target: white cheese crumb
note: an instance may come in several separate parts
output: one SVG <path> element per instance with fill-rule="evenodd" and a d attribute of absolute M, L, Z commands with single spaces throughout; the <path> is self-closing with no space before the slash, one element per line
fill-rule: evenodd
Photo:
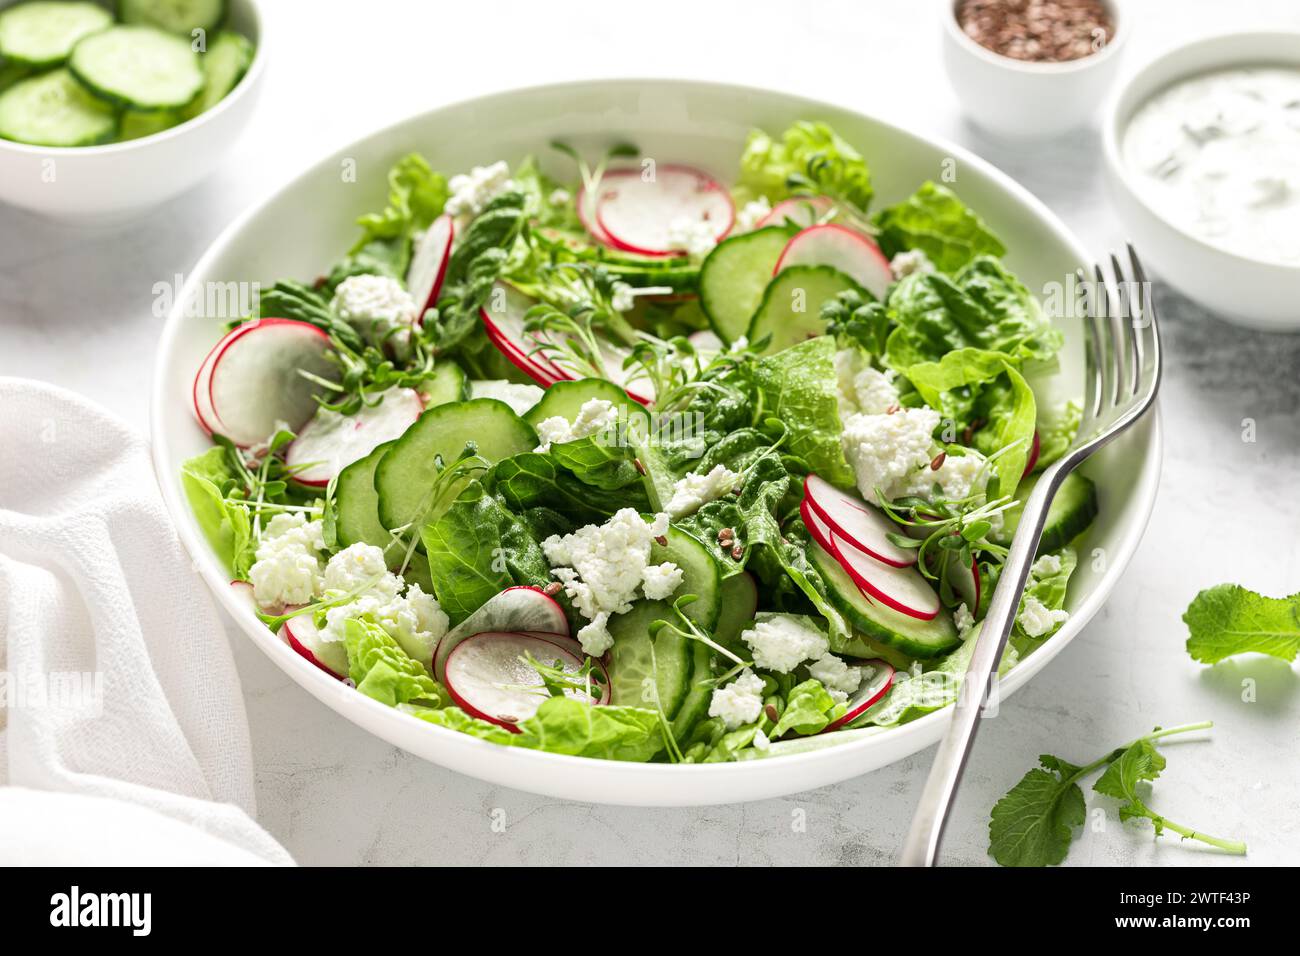
<path fill-rule="evenodd" d="M 505 402 L 517 415 L 522 415 L 534 406 L 544 396 L 544 391 L 536 385 L 511 382 L 500 378 L 500 380 L 474 380 L 469 383 L 470 398 L 492 398 Z"/>
<path fill-rule="evenodd" d="M 771 205 L 766 197 L 761 196 L 756 199 L 748 202 L 740 209 L 736 216 L 735 229 L 739 232 L 752 231 L 771 211 Z"/>
<path fill-rule="evenodd" d="M 933 456 L 934 441 L 932 435 L 940 420 L 940 413 L 927 407 L 899 408 L 891 414 L 851 414 L 845 422 L 842 439 L 845 455 L 853 469 L 860 492 L 869 503 L 879 504 L 875 490 L 879 487 L 888 498 L 898 497 L 900 486 L 905 486 L 921 468 L 928 468 Z"/>
<path fill-rule="evenodd" d="M 571 194 L 567 189 L 561 188 L 556 188 L 548 195 L 548 202 L 554 206 L 562 206 L 568 203 L 572 198 Z"/>
<path fill-rule="evenodd" d="M 936 271 L 936 267 L 923 250 L 919 249 L 898 252 L 890 261 L 890 269 L 894 279 L 898 280 L 915 273 L 932 273 Z"/>
<path fill-rule="evenodd" d="M 453 216 L 476 216 L 497 196 L 513 188 L 514 184 L 509 175 L 509 167 L 505 161 L 499 161 L 488 166 L 476 166 L 467 174 L 452 175 L 448 185 L 451 194 L 444 207 L 445 212 Z"/>
<path fill-rule="evenodd" d="M 354 325 L 364 325 L 372 323 L 384 323 L 390 325 L 412 324 L 417 318 L 418 306 L 404 287 L 396 280 L 390 277 L 368 274 L 349 276 L 337 286 L 330 308 L 343 319 Z"/>
<path fill-rule="evenodd" d="M 572 424 L 559 415 L 545 419 L 537 425 L 537 431 L 542 443 L 534 450 L 539 453 L 549 452 L 551 444 L 568 442 L 606 431 L 618 423 L 619 416 L 618 411 L 610 401 L 603 399 L 590 399 L 582 405 Z"/>
<path fill-rule="evenodd" d="M 963 640 L 974 627 L 976 622 L 971 612 L 965 603 L 960 603 L 954 612 L 953 617 L 953 621 L 958 631 L 958 636 Z"/>
<path fill-rule="evenodd" d="M 1062 568 L 1060 556 L 1053 554 L 1045 554 L 1036 561 L 1031 567 L 1031 574 L 1036 578 L 1047 578 L 1059 574 Z"/>
<path fill-rule="evenodd" d="M 1035 638 L 1045 635 L 1053 631 L 1062 623 L 1068 619 L 1069 615 L 1067 611 L 1049 609 L 1035 597 L 1026 595 L 1017 620 L 1025 635 Z"/>
<path fill-rule="evenodd" d="M 587 624 L 578 630 L 577 637 L 585 654 L 592 657 L 600 657 L 613 646 L 614 640 L 607 627 L 608 621 L 610 616 L 609 612 L 600 612 Z"/>
<path fill-rule="evenodd" d="M 775 614 L 757 622 L 754 627 L 742 633 L 742 638 L 753 650 L 753 662 L 759 667 L 781 673 L 788 673 L 806 660 L 816 660 L 826 655 L 829 645 L 825 635 L 790 615 Z"/>
<path fill-rule="evenodd" d="M 701 258 L 713 249 L 717 241 L 715 224 L 707 220 L 684 217 L 677 217 L 670 221 L 668 229 L 668 244 L 670 249 L 686 251 L 692 257 Z"/>
<path fill-rule="evenodd" d="M 658 565 L 648 565 L 643 574 L 643 592 L 646 598 L 653 600 L 661 600 L 669 598 L 681 584 L 683 579 L 683 570 L 669 561 Z"/>
<path fill-rule="evenodd" d="M 762 693 L 765 682 L 747 667 L 732 683 L 714 690 L 711 699 L 708 713 L 710 717 L 720 717 L 727 729 L 731 730 L 756 720 L 762 711 L 763 701 Z"/>
<path fill-rule="evenodd" d="M 826 689 L 833 694 L 840 693 L 847 695 L 856 692 L 860 687 L 864 674 L 864 668 L 846 664 L 840 657 L 827 653 L 809 666 L 809 673 L 811 677 L 821 682 Z"/>
<path fill-rule="evenodd" d="M 666 512 L 673 518 L 680 518 L 694 513 L 706 503 L 722 497 L 734 489 L 740 476 L 723 465 L 719 464 L 706 474 L 691 472 L 675 483 L 670 500 L 666 506 Z"/>
<path fill-rule="evenodd" d="M 319 591 L 322 583 L 321 553 L 324 549 L 322 521 L 308 521 L 303 513 L 282 513 L 274 516 L 264 528 L 255 553 L 256 560 L 248 573 L 257 603 L 263 607 L 309 604 Z"/>

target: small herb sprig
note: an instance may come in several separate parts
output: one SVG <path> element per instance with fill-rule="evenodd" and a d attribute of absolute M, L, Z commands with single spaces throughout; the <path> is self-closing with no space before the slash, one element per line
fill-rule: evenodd
<path fill-rule="evenodd" d="M 606 688 L 606 679 L 603 669 L 599 668 L 594 658 L 586 657 L 581 667 L 574 671 L 565 670 L 558 659 L 549 664 L 539 660 L 526 650 L 520 660 L 537 672 L 541 682 L 540 688 L 544 690 L 547 696 L 564 696 L 571 692 L 578 692 L 595 701 L 603 700 Z M 532 690 L 539 688 L 529 687 L 523 689 Z"/>
<path fill-rule="evenodd" d="M 1092 787 L 1095 792 L 1121 800 L 1119 811 L 1121 820 L 1150 819 L 1157 837 L 1167 830 L 1233 854 L 1244 855 L 1247 848 L 1244 842 L 1219 838 L 1169 820 L 1147 806 L 1147 795 L 1139 793 L 1139 785 L 1156 780 L 1167 763 L 1155 745 L 1159 739 L 1212 728 L 1212 722 L 1207 721 L 1166 729 L 1157 729 L 1080 767 L 1053 755 L 1040 755 L 1040 766 L 1029 771 L 992 809 L 989 823 L 990 855 L 1003 866 L 1032 866 L 1057 865 L 1066 858 L 1073 836 L 1073 830 L 1085 821 L 1085 803 L 1079 781 L 1105 766 L 1106 770 Z"/>

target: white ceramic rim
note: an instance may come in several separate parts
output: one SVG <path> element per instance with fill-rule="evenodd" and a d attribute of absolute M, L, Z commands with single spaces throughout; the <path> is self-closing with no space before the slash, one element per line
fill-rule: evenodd
<path fill-rule="evenodd" d="M 958 44 L 981 60 L 1013 72 L 1029 75 L 1055 75 L 1081 72 L 1113 58 L 1127 41 L 1128 32 L 1127 21 L 1122 16 L 1119 3 L 1115 0 L 1101 0 L 1112 18 L 1114 26 L 1113 39 L 1100 51 L 1086 56 L 1063 62 L 1037 61 L 1025 61 L 1002 55 L 980 44 L 967 35 L 961 27 L 957 15 L 957 7 L 961 0 L 953 0 L 944 3 L 944 12 L 943 18 L 946 30 L 955 37 Z"/>
<path fill-rule="evenodd" d="M 692 780 L 737 781 L 764 775 L 772 765 L 768 760 L 696 765 L 653 764 L 603 760 L 506 747 L 421 721 L 359 693 L 340 697 L 338 681 L 304 659 L 265 627 L 229 585 L 229 576 L 197 529 L 180 518 L 188 507 L 170 473 L 171 459 L 162 416 L 164 376 L 160 373 L 184 324 L 184 306 L 212 265 L 264 205 L 335 159 L 331 154 L 264 197 L 231 221 L 193 267 L 160 336 L 151 391 L 150 419 L 152 456 L 163 498 L 181 540 L 217 600 L 263 651 L 300 686 L 342 716 L 402 750 L 401 738 L 415 720 L 424 732 L 440 735 L 444 746 L 471 760 L 480 755 L 493 762 L 512 762 L 517 769 L 567 767 L 589 773 L 597 762 L 603 775 L 625 783 L 677 776 L 687 790 Z M 1118 531 L 1108 566 L 1096 588 L 1080 602 L 1053 638 L 1018 664 L 998 686 L 1003 697 L 1017 691 L 1062 651 L 1102 606 L 1132 558 L 1151 517 L 1158 488 L 1163 449 L 1162 429 L 1158 415 L 1150 416 L 1146 449 L 1130 490 L 1141 517 Z M 787 779 L 799 779 L 798 770 L 823 767 L 887 734 L 914 754 L 939 738 L 952 713 L 945 708 L 898 727 L 880 729 L 849 742 L 778 758 L 791 772 Z M 1085 266 L 1092 261 L 1084 245 L 1044 203 L 1002 171 L 957 144 L 872 117 L 871 121 L 909 137 L 921 139 L 990 177 L 1052 227 Z M 793 98 L 815 107 L 844 110 L 853 108 L 745 85 L 654 78 L 592 79 L 516 88 L 426 110 L 431 114 L 454 106 L 510 97 L 526 90 L 563 90 L 588 86 L 678 86 Z M 761 795 L 739 796 L 733 801 L 702 800 L 654 801 L 607 800 L 602 802 L 652 806 L 713 804 L 761 799 L 774 793 L 768 786 Z M 414 119 L 410 116 L 358 138 L 354 143 L 385 135 Z M 337 152 L 344 153 L 353 144 L 344 144 Z M 534 792 L 554 792 L 545 786 Z"/>
<path fill-rule="evenodd" d="M 31 145 L 0 138 L 0 150 L 44 156 L 94 156 L 125 152 L 143 148 L 184 134 L 229 109 L 256 85 L 264 68 L 266 40 L 266 29 L 257 0 L 244 0 L 257 35 L 253 61 L 237 85 L 217 105 L 182 123 L 165 130 L 125 142 L 76 147 L 52 147 Z"/>
<path fill-rule="evenodd" d="M 1120 143 L 1122 132 L 1138 109 L 1160 93 L 1195 76 L 1249 66 L 1284 65 L 1300 70 L 1300 56 L 1290 62 L 1284 60 L 1234 59 L 1231 52 L 1234 43 L 1261 39 L 1274 40 L 1280 37 L 1290 37 L 1296 49 L 1300 51 L 1300 30 L 1240 31 L 1228 34 L 1208 35 L 1186 42 L 1167 51 L 1131 75 L 1113 92 L 1104 108 L 1102 127 L 1103 155 L 1112 172 L 1128 192 L 1130 201 L 1136 201 L 1152 216 L 1200 248 L 1229 260 L 1254 267 L 1275 270 L 1281 280 L 1292 281 L 1300 272 L 1300 263 L 1294 265 L 1249 257 L 1213 244 L 1166 217 L 1147 200 L 1141 185 L 1123 160 Z M 1141 100 L 1125 104 L 1132 90 L 1146 81 L 1150 74 L 1195 51 L 1210 47 L 1223 50 L 1225 55 L 1222 63 L 1209 69 L 1179 71 L 1177 76 L 1149 92 Z"/>

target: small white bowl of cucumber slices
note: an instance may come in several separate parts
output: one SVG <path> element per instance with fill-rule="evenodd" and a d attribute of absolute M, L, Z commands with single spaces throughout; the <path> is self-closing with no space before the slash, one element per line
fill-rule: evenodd
<path fill-rule="evenodd" d="M 154 206 L 193 186 L 214 168 L 249 120 L 259 90 L 263 60 L 261 20 L 254 0 L 44 0 L 0 0 L 0 200 L 36 213 L 74 221 L 119 220 Z"/>

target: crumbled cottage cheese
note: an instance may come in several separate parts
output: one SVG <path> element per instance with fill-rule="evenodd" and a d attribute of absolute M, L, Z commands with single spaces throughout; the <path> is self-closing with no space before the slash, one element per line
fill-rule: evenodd
<path fill-rule="evenodd" d="M 567 189 L 561 188 L 556 188 L 549 194 L 548 201 L 552 206 L 562 206 L 568 203 L 572 197 L 571 193 Z"/>
<path fill-rule="evenodd" d="M 1062 566 L 1060 556 L 1053 554 L 1045 554 L 1036 561 L 1031 567 L 1031 574 L 1036 578 L 1042 578 L 1051 577 L 1060 573 Z"/>
<path fill-rule="evenodd" d="M 349 276 L 337 286 L 330 308 L 343 319 L 354 325 L 385 324 L 390 327 L 398 325 L 410 325 L 417 319 L 418 306 L 403 286 L 393 278 L 369 274 Z"/>
<path fill-rule="evenodd" d="M 376 546 L 358 543 L 349 546 L 332 557 L 325 568 L 323 586 L 325 594 L 336 596 L 363 589 L 353 601 L 326 609 L 326 625 L 319 631 L 323 641 L 343 641 L 347 620 L 365 617 L 380 625 L 414 659 L 426 663 L 431 659 L 435 646 L 448 629 L 449 618 L 433 597 L 424 593 L 418 584 L 412 583 L 401 593 L 406 582 L 387 568 L 383 551 Z"/>
<path fill-rule="evenodd" d="M 974 627 L 976 622 L 971 612 L 965 603 L 960 603 L 953 613 L 953 622 L 957 629 L 959 637 L 964 640 L 969 633 Z"/>
<path fill-rule="evenodd" d="M 742 633 L 742 639 L 752 648 L 754 665 L 780 673 L 788 673 L 806 660 L 816 660 L 825 656 L 829 648 L 827 637 L 816 629 L 803 623 L 795 616 L 774 614 L 757 622 L 754 627 Z"/>
<path fill-rule="evenodd" d="M 863 349 L 848 348 L 837 351 L 834 361 L 836 373 L 840 413 L 842 420 L 855 413 L 872 414 L 883 414 L 899 402 L 900 394 L 895 384 L 896 374 L 892 370 L 880 371 L 870 364 Z"/>
<path fill-rule="evenodd" d="M 766 197 L 761 196 L 756 199 L 748 202 L 740 209 L 736 216 L 735 231 L 740 232 L 753 230 L 758 224 L 763 219 L 771 212 L 771 205 Z"/>
<path fill-rule="evenodd" d="M 909 275 L 916 273 L 932 273 L 936 271 L 936 267 L 923 250 L 919 249 L 898 252 L 890 261 L 890 269 L 894 279 L 900 280 Z"/>
<path fill-rule="evenodd" d="M 947 454 L 938 469 L 931 469 L 929 465 L 914 473 L 897 493 L 929 497 L 935 484 L 940 486 L 944 498 L 950 501 L 965 499 L 974 493 L 983 489 L 987 478 L 985 457 L 972 449 L 966 449 L 963 455 Z"/>
<path fill-rule="evenodd" d="M 514 187 L 514 182 L 510 179 L 508 163 L 499 161 L 488 166 L 476 166 L 467 174 L 453 175 L 448 183 L 450 194 L 443 211 L 452 216 L 476 216 L 496 197 Z"/>
<path fill-rule="evenodd" d="M 686 251 L 690 256 L 698 258 L 708 254 L 714 247 L 717 241 L 715 224 L 706 219 L 694 219 L 686 217 L 676 217 L 668 225 L 668 244 L 670 249 Z"/>
<path fill-rule="evenodd" d="M 552 574 L 562 583 L 576 610 L 591 622 L 577 633 L 585 653 L 595 657 L 603 654 L 614 643 L 606 627 L 610 615 L 629 612 L 640 590 L 643 596 L 667 597 L 663 590 L 676 578 L 672 591 L 680 584 L 681 571 L 673 564 L 648 565 L 653 540 L 668 533 L 668 515 L 660 514 L 649 525 L 633 508 L 621 509 L 603 525 L 587 525 L 570 534 L 551 536 L 542 542 L 543 551 L 552 567 Z"/>
<path fill-rule="evenodd" d="M 731 730 L 756 720 L 762 711 L 764 681 L 747 667 L 732 683 L 714 690 L 711 699 L 708 713 L 710 717 L 720 717 L 727 729 Z"/>
<path fill-rule="evenodd" d="M 840 658 L 828 653 L 812 663 L 809 667 L 810 676 L 819 681 L 836 700 L 842 702 L 851 694 L 858 690 L 864 677 L 864 668 L 859 666 L 850 666 Z"/>
<path fill-rule="evenodd" d="M 900 487 L 906 487 L 921 468 L 928 468 L 933 456 L 933 433 L 940 421 L 940 413 L 927 407 L 898 408 L 891 414 L 852 413 L 845 422 L 842 441 L 846 457 L 853 469 L 860 492 L 868 502 L 879 504 L 875 493 L 878 487 L 889 498 L 898 497 Z"/>
<path fill-rule="evenodd" d="M 544 391 L 537 385 L 510 382 L 506 380 L 473 380 L 469 384 L 471 398 L 491 398 L 499 400 L 510 406 L 515 413 L 521 416 L 535 405 L 544 396 Z"/>
<path fill-rule="evenodd" d="M 534 450 L 539 453 L 549 452 L 552 443 L 562 443 L 576 440 L 594 434 L 599 434 L 616 425 L 619 419 L 618 411 L 610 401 L 603 399 L 590 399 L 582 405 L 576 418 L 572 423 L 560 416 L 554 416 L 541 421 L 536 428 L 542 443 Z"/>
<path fill-rule="evenodd" d="M 274 516 L 263 530 L 249 575 L 258 604 L 265 608 L 310 603 L 321 586 L 322 571 L 320 554 L 324 549 L 322 521 L 318 520 L 308 521 L 303 513 L 282 513 Z"/>
<path fill-rule="evenodd" d="M 1036 638 L 1052 632 L 1062 623 L 1068 619 L 1069 615 L 1067 611 L 1050 609 L 1035 597 L 1027 595 L 1024 599 L 1017 621 L 1024 633 L 1031 638 Z"/>
<path fill-rule="evenodd" d="M 665 509 L 672 518 L 679 518 L 692 514 L 705 504 L 729 494 L 736 486 L 740 476 L 723 465 L 719 464 L 706 474 L 691 472 L 675 483 L 671 497 Z"/>

